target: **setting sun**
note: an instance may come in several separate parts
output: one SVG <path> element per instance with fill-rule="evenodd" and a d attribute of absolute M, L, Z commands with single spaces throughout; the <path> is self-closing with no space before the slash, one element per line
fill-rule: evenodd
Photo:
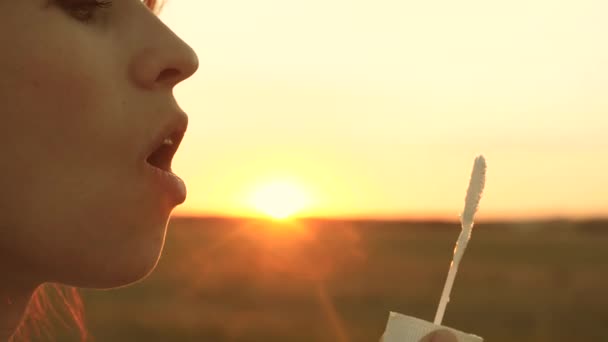
<path fill-rule="evenodd" d="M 291 181 L 279 180 L 260 185 L 253 193 L 250 198 L 250 203 L 255 210 L 268 216 L 274 219 L 285 219 L 293 216 L 309 205 L 310 199 L 304 188 Z"/>

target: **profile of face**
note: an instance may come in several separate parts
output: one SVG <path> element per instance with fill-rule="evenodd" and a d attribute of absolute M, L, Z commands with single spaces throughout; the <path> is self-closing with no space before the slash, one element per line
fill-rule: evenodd
<path fill-rule="evenodd" d="M 9 271 L 13 280 L 56 282 L 78 287 L 103 288 L 123 286 L 146 277 L 155 267 L 160 256 L 171 211 L 184 200 L 171 195 L 155 182 L 146 163 L 150 147 L 167 127 L 184 127 L 188 117 L 180 110 L 173 96 L 174 87 L 197 71 L 199 61 L 194 51 L 171 31 L 142 0 L 116 0 L 107 8 L 95 6 L 109 0 L 19 0 L 0 2 L 0 119 L 3 132 L 0 147 L 0 270 Z"/>

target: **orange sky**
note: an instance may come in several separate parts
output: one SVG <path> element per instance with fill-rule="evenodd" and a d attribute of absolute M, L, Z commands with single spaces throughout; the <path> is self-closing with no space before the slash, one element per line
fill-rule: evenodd
<path fill-rule="evenodd" d="M 256 187 L 285 178 L 305 189 L 310 199 L 302 215 L 329 216 L 427 217 L 456 218 L 461 209 L 474 157 L 483 153 L 488 163 L 486 190 L 478 218 L 578 217 L 608 215 L 608 26 L 608 2 L 586 0 L 489 2 L 485 1 L 323 0 L 296 2 L 277 0 L 188 2 L 169 0 L 160 18 L 197 51 L 201 63 L 197 74 L 176 88 L 177 99 L 190 116 L 190 128 L 174 161 L 174 171 L 188 182 L 188 199 L 175 213 L 242 215 L 257 213 L 247 201 Z"/>

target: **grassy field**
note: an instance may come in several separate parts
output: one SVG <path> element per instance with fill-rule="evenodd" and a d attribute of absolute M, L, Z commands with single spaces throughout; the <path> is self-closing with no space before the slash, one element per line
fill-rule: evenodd
<path fill-rule="evenodd" d="M 395 311 L 429 320 L 433 319 L 460 228 L 457 223 L 425 222 L 347 221 L 304 220 L 298 223 L 284 224 L 253 220 L 209 218 L 205 219 L 172 218 L 163 255 L 155 272 L 145 280 L 130 287 L 108 291 L 83 291 L 89 327 L 97 341 L 293 341 L 377 341 L 384 329 L 389 311 Z M 608 333 L 608 223 L 555 221 L 533 223 L 478 223 L 459 270 L 444 321 L 445 325 L 482 336 L 489 342 L 606 341 Z"/>

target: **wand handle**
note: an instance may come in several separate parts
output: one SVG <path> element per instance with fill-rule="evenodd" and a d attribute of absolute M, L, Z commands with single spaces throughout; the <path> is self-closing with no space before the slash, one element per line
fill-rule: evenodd
<path fill-rule="evenodd" d="M 441 325 L 447 304 L 450 299 L 450 295 L 459 264 L 466 249 L 466 247 L 471 236 L 472 229 L 474 224 L 474 216 L 478 209 L 479 203 L 485 184 L 486 163 L 484 156 L 479 156 L 475 159 L 465 199 L 465 206 L 460 218 L 462 229 L 456 244 L 453 257 L 436 314 L 434 324 Z"/>

